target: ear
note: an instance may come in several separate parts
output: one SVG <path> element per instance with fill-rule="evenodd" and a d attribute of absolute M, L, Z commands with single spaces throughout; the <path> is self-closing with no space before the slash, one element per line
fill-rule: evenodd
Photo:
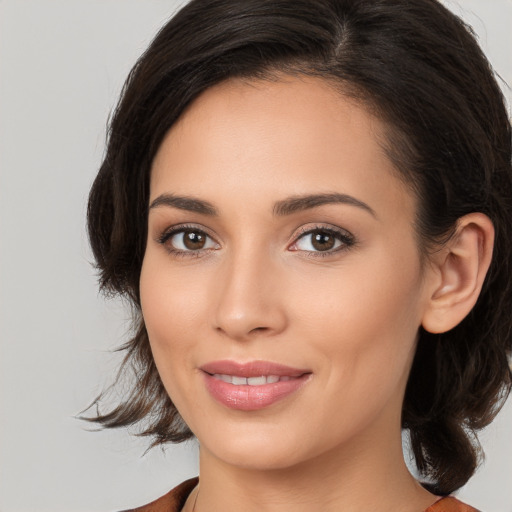
<path fill-rule="evenodd" d="M 490 219 L 482 213 L 472 213 L 459 218 L 454 236 L 434 255 L 430 258 L 432 266 L 429 270 L 430 276 L 427 287 L 427 304 L 422 321 L 422 325 L 425 330 L 432 333 L 440 333 L 448 331 L 460 323 L 472 309 L 478 298 L 487 272 L 491 263 L 494 240 L 494 228 Z"/>

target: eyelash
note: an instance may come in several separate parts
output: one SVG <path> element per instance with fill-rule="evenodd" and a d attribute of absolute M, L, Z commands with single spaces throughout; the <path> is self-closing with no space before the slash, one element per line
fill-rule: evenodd
<path fill-rule="evenodd" d="M 310 254 L 306 257 L 317 258 L 323 258 L 348 249 L 356 243 L 354 236 L 345 230 L 316 225 L 314 228 L 302 228 L 297 235 L 293 244 L 295 244 L 307 235 L 317 232 L 326 233 L 333 236 L 336 240 L 340 241 L 342 245 L 334 250 L 322 251 L 301 251 Z M 213 240 L 214 239 L 203 230 L 193 225 L 177 225 L 163 232 L 157 239 L 158 243 L 164 245 L 169 253 L 175 257 L 188 257 L 195 258 L 202 257 L 205 252 L 209 252 L 213 249 L 184 250 L 172 248 L 167 242 L 176 234 L 191 231 L 195 233 L 200 234 Z"/>
<path fill-rule="evenodd" d="M 211 251 L 211 249 L 204 249 L 183 251 L 183 250 L 173 248 L 166 243 L 176 234 L 188 231 L 192 231 L 195 233 L 201 234 L 211 239 L 214 239 L 203 230 L 193 225 L 177 225 L 165 231 L 159 236 L 157 240 L 160 244 L 164 245 L 169 253 L 175 257 L 188 257 L 197 258 L 203 256 L 205 251 Z"/>
<path fill-rule="evenodd" d="M 309 228 L 305 227 L 300 230 L 295 239 L 294 245 L 302 238 L 304 238 L 308 235 L 317 232 L 325 233 L 333 236 L 337 240 L 341 242 L 341 246 L 333 250 L 321 251 L 302 251 L 308 253 L 310 257 L 315 258 L 319 257 L 321 258 L 331 256 L 334 254 L 347 250 L 355 244 L 355 237 L 346 230 L 338 229 L 318 225 L 313 228 Z"/>

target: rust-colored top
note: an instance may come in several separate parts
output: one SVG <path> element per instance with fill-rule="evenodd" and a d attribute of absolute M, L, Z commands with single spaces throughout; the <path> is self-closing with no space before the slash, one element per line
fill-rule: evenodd
<path fill-rule="evenodd" d="M 184 506 L 189 495 L 198 482 L 198 478 L 196 477 L 183 482 L 166 494 L 158 499 L 146 505 L 137 508 L 124 511 L 125 512 L 180 512 Z"/>
<path fill-rule="evenodd" d="M 453 497 L 445 497 L 437 502 L 426 510 L 425 512 L 480 512 L 472 507 L 461 502 Z"/>
<path fill-rule="evenodd" d="M 180 512 L 182 509 L 189 495 L 198 482 L 197 477 L 185 481 L 160 498 L 144 506 L 125 511 L 123 512 Z M 440 500 L 423 512 L 478 512 L 477 510 L 461 502 L 453 497 L 445 497 Z"/>

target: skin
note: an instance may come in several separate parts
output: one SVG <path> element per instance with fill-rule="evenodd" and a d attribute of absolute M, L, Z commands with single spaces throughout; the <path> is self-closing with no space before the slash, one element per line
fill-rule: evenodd
<path fill-rule="evenodd" d="M 423 265 L 413 223 L 418 203 L 410 190 L 403 184 L 379 143 L 385 133 L 383 125 L 360 105 L 334 91 L 321 79 L 283 76 L 278 82 L 229 80 L 205 91 L 169 131 L 152 164 L 150 203 L 168 193 L 206 200 L 218 210 L 217 217 L 160 203 L 149 209 L 147 246 L 140 279 L 142 309 L 156 365 L 168 394 L 200 442 L 200 492 L 194 491 L 184 508 L 208 511 L 386 511 L 421 512 L 436 500 L 411 477 L 403 460 L 400 421 L 402 402 L 420 325 L 428 321 L 433 329 L 445 330 L 446 314 L 461 288 L 460 258 L 451 257 L 449 272 L 443 272 L 448 253 L 439 252 L 440 263 Z M 222 358 L 238 361 L 265 360 L 311 370 L 311 377 L 299 391 L 260 411 L 230 410 L 209 396 L 199 366 Z M 346 194 L 369 207 L 340 203 L 326 204 L 281 216 L 272 215 L 274 204 L 292 196 L 321 193 Z M 325 228 L 350 233 L 351 243 L 339 242 L 330 252 L 318 250 L 304 231 Z M 202 249 L 187 248 L 178 234 L 162 243 L 162 233 L 182 223 L 208 235 Z M 467 221 L 466 242 L 481 255 L 481 224 L 476 217 Z"/>

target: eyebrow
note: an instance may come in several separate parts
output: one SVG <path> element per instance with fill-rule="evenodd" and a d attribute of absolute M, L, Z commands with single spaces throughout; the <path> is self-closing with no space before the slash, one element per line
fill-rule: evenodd
<path fill-rule="evenodd" d="M 357 207 L 366 211 L 376 218 L 377 216 L 374 210 L 367 204 L 347 194 L 335 193 L 322 193 L 293 196 L 276 202 L 273 207 L 273 215 L 280 217 L 290 215 L 297 212 L 311 209 L 328 204 L 344 204 Z M 153 209 L 162 206 L 166 206 L 214 217 L 219 215 L 218 211 L 212 203 L 201 199 L 190 196 L 181 196 L 173 194 L 162 194 L 151 202 L 149 209 Z"/>
<path fill-rule="evenodd" d="M 180 196 L 172 194 L 162 194 L 152 201 L 148 209 L 153 209 L 162 206 L 167 206 L 183 210 L 190 211 L 210 216 L 218 216 L 218 211 L 212 204 L 207 201 L 192 197 L 186 196 Z"/>
<path fill-rule="evenodd" d="M 273 209 L 274 216 L 284 216 L 292 214 L 296 212 L 310 209 L 327 204 L 344 204 L 357 207 L 366 211 L 377 218 L 375 211 L 367 204 L 347 194 L 335 193 L 324 193 L 320 194 L 313 194 L 297 196 L 293 196 L 275 203 Z"/>

